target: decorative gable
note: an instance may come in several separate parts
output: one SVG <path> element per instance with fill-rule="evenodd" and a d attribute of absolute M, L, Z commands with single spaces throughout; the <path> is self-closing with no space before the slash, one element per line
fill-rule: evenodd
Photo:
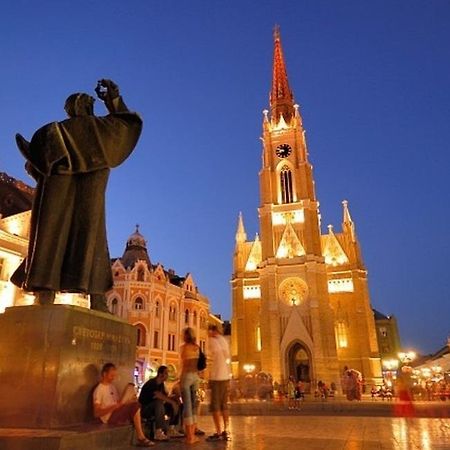
<path fill-rule="evenodd" d="M 336 266 L 350 263 L 349 262 L 349 259 L 338 240 L 334 233 L 332 225 L 328 225 L 329 233 L 325 238 L 325 241 L 323 249 L 323 255 L 325 259 L 326 264 Z"/>
<path fill-rule="evenodd" d="M 245 266 L 245 270 L 248 271 L 255 271 L 262 260 L 262 255 L 261 242 L 258 234 L 256 234 L 255 239 L 252 246 Z"/>
<path fill-rule="evenodd" d="M 154 270 L 154 274 L 155 278 L 159 281 L 166 281 L 166 276 L 163 268 L 161 264 L 158 264 Z"/>
<path fill-rule="evenodd" d="M 298 256 L 302 256 L 306 254 L 305 250 L 291 224 L 292 223 L 287 223 L 284 231 L 278 248 L 276 254 L 276 258 L 292 258 Z"/>

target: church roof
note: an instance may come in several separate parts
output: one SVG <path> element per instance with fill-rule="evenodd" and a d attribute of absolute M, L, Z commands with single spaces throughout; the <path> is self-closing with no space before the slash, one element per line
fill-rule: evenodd
<path fill-rule="evenodd" d="M 20 213 L 31 209 L 34 193 L 34 189 L 21 181 L 9 176 L 5 172 L 0 172 L 0 215 L 6 217 Z"/>
<path fill-rule="evenodd" d="M 281 117 L 288 122 L 294 114 L 294 100 L 292 92 L 289 85 L 285 60 L 282 47 L 279 28 L 277 25 L 274 32 L 274 45 L 273 64 L 272 87 L 270 97 L 270 102 L 272 114 L 272 118 L 277 124 Z"/>
<path fill-rule="evenodd" d="M 373 308 L 373 312 L 375 320 L 389 320 L 391 317 L 384 314 L 377 310 Z"/>
<path fill-rule="evenodd" d="M 139 231 L 139 226 L 137 225 L 134 233 L 129 236 L 124 253 L 120 259 L 121 263 L 126 269 L 133 268 L 138 260 L 142 260 L 146 262 L 148 267 L 150 268 L 151 264 L 149 256 L 147 250 L 147 243 L 143 235 Z"/>

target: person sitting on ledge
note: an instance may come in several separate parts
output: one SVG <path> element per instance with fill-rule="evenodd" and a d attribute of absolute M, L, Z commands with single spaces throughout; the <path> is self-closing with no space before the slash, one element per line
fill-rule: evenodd
<path fill-rule="evenodd" d="M 93 395 L 94 416 L 104 424 L 115 425 L 123 425 L 129 423 L 133 423 L 137 434 L 137 447 L 149 447 L 155 445 L 153 442 L 147 439 L 142 429 L 140 405 L 137 401 L 134 389 L 134 385 L 130 384 L 126 387 L 122 398 L 120 398 L 117 389 L 113 383 L 117 374 L 116 366 L 112 363 L 106 363 L 101 370 L 101 380 L 95 389 Z"/>
<path fill-rule="evenodd" d="M 148 380 L 143 386 L 139 397 L 139 401 L 142 407 L 142 418 L 154 418 L 156 431 L 154 439 L 157 441 L 166 441 L 170 438 L 175 438 L 184 437 L 176 429 L 179 419 L 179 405 L 174 399 L 169 397 L 164 384 L 168 377 L 168 368 L 163 365 L 158 368 L 157 376 Z M 165 415 L 169 416 L 169 428 L 168 433 L 166 426 Z"/>

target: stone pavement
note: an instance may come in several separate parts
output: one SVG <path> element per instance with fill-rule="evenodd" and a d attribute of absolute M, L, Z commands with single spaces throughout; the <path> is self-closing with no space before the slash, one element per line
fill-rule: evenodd
<path fill-rule="evenodd" d="M 204 441 L 194 446 L 187 446 L 177 439 L 167 443 L 158 443 L 155 449 L 163 449 L 184 450 L 189 448 L 197 450 L 310 450 L 379 450 L 383 449 L 408 450 L 450 450 L 450 420 L 444 419 L 416 418 L 412 419 L 379 417 L 345 417 L 315 416 L 263 416 L 253 417 L 233 416 L 230 424 L 232 439 L 229 443 L 223 442 L 209 443 Z M 205 430 L 212 430 L 211 417 L 201 417 L 199 426 Z M 130 450 L 136 447 L 127 447 L 122 450 Z"/>

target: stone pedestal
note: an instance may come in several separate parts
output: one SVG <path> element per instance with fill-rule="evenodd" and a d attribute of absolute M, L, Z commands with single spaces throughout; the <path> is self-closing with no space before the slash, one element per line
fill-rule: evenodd
<path fill-rule="evenodd" d="M 107 362 L 113 362 L 118 368 L 117 387 L 121 390 L 128 382 L 132 382 L 135 363 L 136 341 L 136 332 L 133 326 L 111 315 L 73 306 L 63 305 L 52 305 L 48 306 L 24 306 L 8 308 L 4 314 L 0 315 L 0 428 L 59 428 L 87 423 L 92 419 L 92 392 L 99 379 L 101 366 Z"/>

